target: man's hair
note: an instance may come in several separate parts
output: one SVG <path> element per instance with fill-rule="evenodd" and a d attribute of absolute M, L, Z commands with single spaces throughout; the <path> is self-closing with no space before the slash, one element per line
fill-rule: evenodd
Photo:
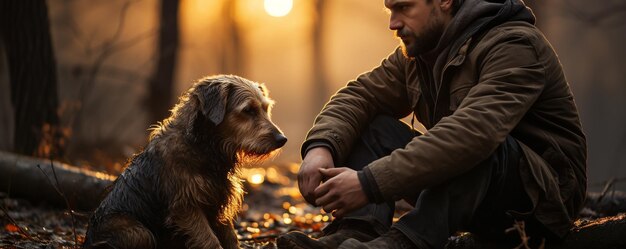
<path fill-rule="evenodd" d="M 460 8 L 460 7 L 464 1 L 465 0 L 452 0 L 452 13 L 451 11 L 452 16 L 456 15 L 456 14 Z M 433 0 L 427 0 L 428 5 L 429 4 L 432 3 Z"/>

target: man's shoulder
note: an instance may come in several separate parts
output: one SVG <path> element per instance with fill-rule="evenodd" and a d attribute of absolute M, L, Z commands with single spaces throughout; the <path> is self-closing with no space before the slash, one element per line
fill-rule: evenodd
<path fill-rule="evenodd" d="M 534 43 L 544 39 L 543 35 L 539 29 L 535 26 L 527 22 L 521 21 L 510 21 L 496 26 L 486 31 L 482 38 L 479 42 L 488 43 L 498 43 L 508 39 L 515 38 L 523 38 L 528 40 L 529 42 Z"/>
<path fill-rule="evenodd" d="M 475 55 L 479 56 L 502 44 L 510 43 L 512 41 L 517 41 L 536 48 L 548 45 L 547 40 L 539 29 L 530 23 L 522 21 L 511 21 L 496 26 L 486 31 L 478 37 L 474 37 L 473 51 Z"/>

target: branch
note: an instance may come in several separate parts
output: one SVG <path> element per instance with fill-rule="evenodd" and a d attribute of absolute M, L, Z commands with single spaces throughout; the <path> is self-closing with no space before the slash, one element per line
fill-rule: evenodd
<path fill-rule="evenodd" d="M 78 242 L 76 230 L 76 223 L 73 209 L 72 209 L 69 201 L 65 194 L 61 191 L 59 187 L 59 183 L 58 179 L 52 159 L 50 159 L 50 166 L 55 180 L 55 184 L 52 183 L 48 174 L 38 165 L 37 166 L 46 177 L 48 181 L 54 188 L 59 195 L 64 199 L 72 221 L 72 229 L 74 237 L 75 244 L 75 248 L 79 247 L 78 246 Z"/>
<path fill-rule="evenodd" d="M 138 44 L 142 41 L 151 37 L 156 33 L 152 30 L 145 32 L 125 41 L 119 41 L 120 38 L 125 26 L 128 10 L 132 4 L 141 1 L 139 0 L 135 0 L 133 1 L 126 1 L 122 7 L 118 24 L 115 32 L 112 37 L 98 46 L 100 52 L 96 57 L 91 67 L 88 71 L 87 78 L 84 82 L 80 84 L 78 92 L 79 101 L 82 105 L 78 109 L 74 117 L 70 118 L 70 125 L 76 133 L 81 133 L 81 122 L 80 122 L 85 104 L 92 89 L 95 84 L 96 78 L 106 60 L 115 54 L 126 49 Z"/>

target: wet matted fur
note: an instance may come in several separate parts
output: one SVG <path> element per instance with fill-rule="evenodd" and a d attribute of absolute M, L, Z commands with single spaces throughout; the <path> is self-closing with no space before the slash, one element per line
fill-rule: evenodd
<path fill-rule="evenodd" d="M 270 110 L 273 104 L 264 85 L 233 75 L 218 75 L 201 79 L 179 98 L 179 103 L 173 108 L 171 116 L 152 129 L 149 142 L 145 149 L 130 160 L 128 166 L 115 182 L 110 191 L 91 218 L 84 245 L 87 248 L 238 248 L 238 242 L 233 226 L 233 219 L 242 204 L 242 187 L 237 172 L 242 161 L 263 159 L 284 145 L 287 139 L 270 119 Z"/>

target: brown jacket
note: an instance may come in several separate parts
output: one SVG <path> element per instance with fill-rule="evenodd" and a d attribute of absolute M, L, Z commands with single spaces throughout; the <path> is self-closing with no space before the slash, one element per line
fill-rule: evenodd
<path fill-rule="evenodd" d="M 373 162 L 366 167 L 372 174 L 383 197 L 388 200 L 398 200 L 405 196 L 414 196 L 422 190 L 442 183 L 469 170 L 490 155 L 510 133 L 522 147 L 524 156 L 520 167 L 525 188 L 535 207 L 533 215 L 559 237 L 565 236 L 583 204 L 586 190 L 586 143 L 573 97 L 556 54 L 547 40 L 532 24 L 522 21 L 508 21 L 466 39 L 456 53 L 451 53 L 434 85 L 439 89 L 438 98 L 426 93 L 427 86 L 422 83 L 424 75 L 431 72 L 416 60 L 405 58 L 399 48 L 383 61 L 381 65 L 351 81 L 334 96 L 317 118 L 303 145 L 303 153 L 312 143 L 321 142 L 331 145 L 337 167 L 342 166 L 361 130 L 377 115 L 383 114 L 401 118 L 413 112 L 428 130 L 426 134 L 416 137 L 404 148 Z"/>

